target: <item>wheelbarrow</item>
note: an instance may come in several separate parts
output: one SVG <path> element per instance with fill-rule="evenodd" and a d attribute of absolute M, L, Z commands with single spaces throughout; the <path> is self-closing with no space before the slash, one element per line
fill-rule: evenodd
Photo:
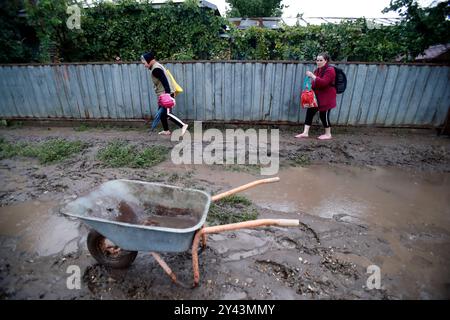
<path fill-rule="evenodd" d="M 206 248 L 206 235 L 209 234 L 241 229 L 272 225 L 286 227 L 299 226 L 299 220 L 285 219 L 259 219 L 250 221 L 206 227 L 205 223 L 211 201 L 217 201 L 223 198 L 258 185 L 280 181 L 278 177 L 254 181 L 223 193 L 213 196 L 203 191 L 194 189 L 177 187 L 164 184 L 122 179 L 109 181 L 101 185 L 90 193 L 71 202 L 61 212 L 65 214 L 80 219 L 92 228 L 87 236 L 87 246 L 90 253 L 100 264 L 113 268 L 128 268 L 136 257 L 139 251 L 149 251 L 155 259 L 174 282 L 184 286 L 157 252 L 183 252 L 191 249 L 194 280 L 193 287 L 198 285 L 200 277 L 198 258 L 199 244 L 202 240 L 202 247 Z"/>

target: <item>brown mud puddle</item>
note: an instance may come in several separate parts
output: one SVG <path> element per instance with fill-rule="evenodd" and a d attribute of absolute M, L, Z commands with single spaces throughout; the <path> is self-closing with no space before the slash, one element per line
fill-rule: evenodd
<path fill-rule="evenodd" d="M 74 251 L 78 249 L 77 240 L 79 237 L 78 222 L 74 222 L 64 217 L 57 215 L 58 203 L 51 201 L 38 201 L 37 200 L 5 207 L 0 207 L 0 235 L 13 238 L 13 244 L 10 246 L 13 251 L 27 252 L 41 256 L 48 256 L 62 252 L 66 253 Z"/>
<path fill-rule="evenodd" d="M 278 175 L 280 179 L 279 183 L 258 186 L 242 193 L 260 207 L 287 213 L 303 212 L 316 216 L 338 220 L 357 222 L 389 228 L 411 226 L 425 226 L 436 225 L 450 231 L 450 174 L 442 173 L 411 173 L 392 168 L 368 167 L 364 168 L 341 166 L 327 166 L 317 165 L 305 168 L 295 167 L 280 170 Z M 227 172 L 212 170 L 205 166 L 195 166 L 195 178 L 236 186 L 264 177 L 258 177 L 242 172 Z"/>
<path fill-rule="evenodd" d="M 418 298 L 426 299 L 433 296 L 433 288 L 446 293 L 450 284 L 450 253 L 448 249 L 450 242 L 450 173 L 414 173 L 394 168 L 313 165 L 305 168 L 295 167 L 279 170 L 280 182 L 261 186 L 242 193 L 260 207 L 285 213 L 289 218 L 304 214 L 334 220 L 340 223 L 359 225 L 370 231 L 383 243 L 388 244 L 392 253 L 384 255 L 370 254 L 352 254 L 350 247 L 347 254 L 336 254 L 339 259 L 362 266 L 376 265 L 380 267 L 383 279 L 393 279 L 391 291 L 413 293 Z M 211 181 L 216 181 L 217 185 L 239 186 L 259 178 L 245 172 L 224 172 L 204 166 L 195 166 L 195 178 Z M 354 234 L 355 242 L 359 235 Z"/>

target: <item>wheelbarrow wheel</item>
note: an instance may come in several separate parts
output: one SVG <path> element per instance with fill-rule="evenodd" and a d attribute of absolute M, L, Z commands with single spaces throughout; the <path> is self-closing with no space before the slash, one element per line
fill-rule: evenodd
<path fill-rule="evenodd" d="M 91 230 L 88 235 L 87 239 L 87 243 L 88 249 L 92 256 L 102 265 L 116 269 L 121 269 L 128 268 L 136 258 L 138 251 L 130 251 L 124 250 L 119 247 L 115 245 L 109 240 L 95 230 Z"/>

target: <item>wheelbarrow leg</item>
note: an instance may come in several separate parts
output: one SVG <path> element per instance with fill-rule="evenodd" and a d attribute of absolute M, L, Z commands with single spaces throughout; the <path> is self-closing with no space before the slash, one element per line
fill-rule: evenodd
<path fill-rule="evenodd" d="M 150 252 L 150 253 L 155 259 L 162 268 L 169 276 L 174 283 L 177 284 L 181 285 L 182 287 L 189 288 L 187 285 L 177 280 L 176 274 L 174 273 L 173 272 L 167 264 L 161 257 L 160 255 L 154 252 Z"/>
<path fill-rule="evenodd" d="M 206 239 L 206 234 L 202 231 L 206 228 L 201 228 L 203 229 L 198 230 L 195 235 L 193 240 L 192 249 L 192 257 L 193 269 L 194 279 L 193 288 L 197 287 L 199 282 L 200 275 L 199 274 L 198 251 L 198 248 L 200 240 L 201 239 Z M 206 246 L 206 241 L 205 244 Z"/>
<path fill-rule="evenodd" d="M 202 244 L 202 248 L 203 250 L 206 249 L 207 235 L 204 233 L 202 233 L 201 240 Z"/>
<path fill-rule="evenodd" d="M 192 260 L 193 266 L 194 280 L 193 287 L 197 287 L 199 282 L 200 276 L 198 258 L 198 248 L 200 240 L 208 234 L 215 233 L 220 233 L 220 232 L 237 230 L 247 228 L 254 228 L 264 226 L 269 226 L 274 225 L 284 227 L 294 227 L 299 225 L 299 220 L 293 219 L 257 219 L 259 220 L 254 220 L 230 224 L 214 226 L 210 227 L 204 227 L 196 232 L 193 240 L 192 249 Z"/>
<path fill-rule="evenodd" d="M 203 247 L 204 249 L 206 246 L 206 240 L 207 234 L 241 229 L 246 228 L 253 228 L 261 226 L 277 225 L 280 226 L 299 226 L 299 220 L 277 219 L 258 219 L 260 220 L 255 220 L 231 224 L 215 226 L 213 227 L 203 227 L 197 231 L 194 237 L 192 245 L 192 259 L 194 279 L 193 287 L 197 287 L 199 282 L 200 275 L 198 259 L 198 247 L 201 239 Z M 210 199 L 214 202 L 231 195 L 248 189 L 261 184 L 276 182 L 280 180 L 279 177 L 258 180 L 222 193 L 214 196 Z"/>

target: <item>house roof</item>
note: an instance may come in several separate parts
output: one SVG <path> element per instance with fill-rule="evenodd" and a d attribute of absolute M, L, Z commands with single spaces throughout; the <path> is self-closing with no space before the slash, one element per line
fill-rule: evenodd
<path fill-rule="evenodd" d="M 220 15 L 220 13 L 217 6 L 214 4 L 205 0 L 199 0 L 199 6 L 209 8 L 213 10 Z M 152 6 L 157 7 L 158 7 L 168 2 L 168 0 L 153 0 L 151 3 Z M 178 4 L 183 3 L 186 1 L 184 0 L 172 0 L 173 3 Z"/>
<path fill-rule="evenodd" d="M 318 25 L 328 23 L 338 24 L 343 21 L 355 21 L 364 17 L 306 17 L 300 16 L 298 17 L 283 17 L 284 21 L 289 25 L 298 25 L 302 26 L 313 25 Z M 400 18 L 376 17 L 365 17 L 368 24 L 377 25 L 394 25 L 400 21 Z"/>
<path fill-rule="evenodd" d="M 304 17 L 300 16 L 295 18 L 283 17 L 266 17 L 244 18 L 228 18 L 228 20 L 240 29 L 246 29 L 252 26 L 256 26 L 273 29 L 279 29 L 284 24 L 291 26 L 296 25 L 302 26 L 326 24 L 327 23 L 332 23 L 337 24 L 343 21 L 354 21 L 361 18 L 347 17 Z M 400 20 L 396 18 L 366 18 L 367 24 L 369 28 L 379 28 L 384 25 L 394 25 Z"/>
<path fill-rule="evenodd" d="M 280 24 L 283 22 L 282 18 L 278 17 L 272 17 L 250 18 L 242 18 L 238 17 L 236 18 L 228 18 L 228 22 L 229 21 L 235 25 L 238 29 L 246 29 L 250 27 L 255 26 L 272 29 L 278 29 L 280 28 Z"/>
<path fill-rule="evenodd" d="M 425 50 L 423 54 L 418 55 L 415 59 L 417 61 L 440 61 L 447 60 L 448 62 L 450 50 L 450 43 L 446 44 L 440 44 L 431 46 Z"/>

